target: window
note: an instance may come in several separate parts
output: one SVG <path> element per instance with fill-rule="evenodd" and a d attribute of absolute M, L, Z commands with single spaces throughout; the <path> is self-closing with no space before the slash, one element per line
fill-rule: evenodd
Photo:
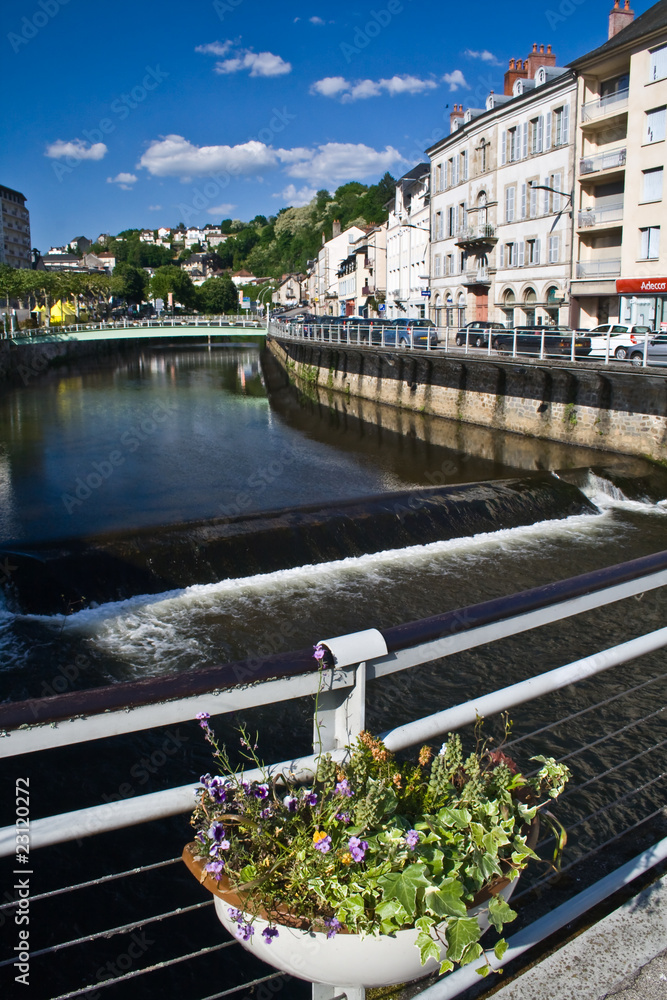
<path fill-rule="evenodd" d="M 482 139 L 481 148 L 481 171 L 482 173 L 486 172 L 487 168 L 487 150 L 489 143 Z"/>
<path fill-rule="evenodd" d="M 561 196 L 555 192 L 558 192 L 562 191 L 562 173 L 551 174 L 548 184 L 548 186 L 554 188 L 554 192 L 545 192 L 546 197 L 551 193 L 552 198 L 551 209 L 555 213 L 561 210 Z"/>
<path fill-rule="evenodd" d="M 515 198 L 516 190 L 515 186 L 510 186 L 505 189 L 505 221 L 509 223 L 514 221 L 515 213 Z"/>
<path fill-rule="evenodd" d="M 537 239 L 528 239 L 525 244 L 525 255 L 527 264 L 539 264 L 540 251 L 539 240 Z"/>
<path fill-rule="evenodd" d="M 468 180 L 468 175 L 469 171 L 468 164 L 468 151 L 466 150 L 461 153 L 461 168 L 462 178 L 464 181 Z"/>
<path fill-rule="evenodd" d="M 649 78 L 651 82 L 657 80 L 667 77 L 667 45 L 650 52 L 650 74 Z"/>
<path fill-rule="evenodd" d="M 663 166 L 659 168 L 643 171 L 643 189 L 642 200 L 645 202 L 653 202 L 662 200 L 663 184 Z"/>
<path fill-rule="evenodd" d="M 449 254 L 451 255 L 447 255 L 445 265 L 445 274 L 450 275 L 454 273 L 454 260 L 453 255 Z"/>
<path fill-rule="evenodd" d="M 665 106 L 646 112 L 646 126 L 645 143 L 651 143 L 665 140 L 666 109 Z"/>
<path fill-rule="evenodd" d="M 528 134 L 529 126 L 528 122 L 524 122 L 522 128 L 522 150 L 521 154 L 522 158 L 526 158 L 528 154 Z"/>
<path fill-rule="evenodd" d="M 527 186 L 525 183 L 521 185 L 521 203 L 520 218 L 525 219 L 527 212 Z"/>
<path fill-rule="evenodd" d="M 455 215 L 456 209 L 452 205 L 447 211 L 447 236 L 450 237 L 455 235 Z"/>
<path fill-rule="evenodd" d="M 549 263 L 557 263 L 559 259 L 560 239 L 559 235 L 549 235 L 548 250 L 548 259 Z"/>
<path fill-rule="evenodd" d="M 452 164 L 452 178 L 451 182 L 453 186 L 458 185 L 459 181 L 459 157 L 454 157 L 451 162 Z"/>
<path fill-rule="evenodd" d="M 434 241 L 442 238 L 442 212 L 437 212 L 434 218 L 433 237 Z"/>
<path fill-rule="evenodd" d="M 569 104 L 557 109 L 553 112 L 552 134 L 553 138 L 553 146 L 558 146 L 567 144 L 569 140 Z"/>
<path fill-rule="evenodd" d="M 434 259 L 434 273 L 435 277 L 440 277 L 441 275 L 442 258 L 441 255 L 436 255 Z"/>
<path fill-rule="evenodd" d="M 645 260 L 656 259 L 659 257 L 660 243 L 660 226 L 656 227 L 649 227 L 644 229 L 640 229 L 640 259 Z"/>
<path fill-rule="evenodd" d="M 447 186 L 450 186 L 454 184 L 454 166 L 453 168 L 454 160 L 450 158 L 447 163 Z"/>
<path fill-rule="evenodd" d="M 512 242 L 509 242 L 500 247 L 500 268 L 506 267 L 508 268 L 516 266 L 516 244 Z"/>
<path fill-rule="evenodd" d="M 535 179 L 530 183 L 529 194 L 529 218 L 536 218 L 538 213 L 537 208 L 538 203 L 537 198 L 538 193 L 536 188 L 531 184 L 535 183 L 539 183 L 539 179 Z"/>
<path fill-rule="evenodd" d="M 508 130 L 509 146 L 509 162 L 515 162 L 519 157 L 519 141 L 517 127 L 514 127 Z"/>

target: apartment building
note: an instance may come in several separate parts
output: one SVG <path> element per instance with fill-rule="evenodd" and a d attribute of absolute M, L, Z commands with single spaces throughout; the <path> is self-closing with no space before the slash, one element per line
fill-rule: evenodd
<path fill-rule="evenodd" d="M 389 319 L 427 316 L 428 298 L 429 284 L 430 255 L 429 251 L 431 162 L 420 164 L 405 174 L 397 181 L 395 201 L 389 212 L 387 227 L 387 279 L 386 314 Z"/>
<path fill-rule="evenodd" d="M 667 90 L 667 2 L 662 0 L 636 19 L 627 0 L 622 8 L 617 0 L 609 16 L 608 41 L 570 65 L 578 74 L 579 115 L 576 139 L 577 169 L 575 196 L 575 256 L 572 288 L 574 324 L 584 327 L 615 320 L 625 323 L 639 323 L 667 331 L 667 218 L 665 185 Z"/>
<path fill-rule="evenodd" d="M 30 225 L 29 213 L 25 206 L 25 196 L 19 192 L 4 186 L 0 186 L 0 263 L 4 263 L 17 268 L 30 268 L 32 264 Z"/>
<path fill-rule="evenodd" d="M 438 325 L 460 326 L 470 320 L 496 320 L 520 326 L 568 322 L 571 257 L 571 196 L 574 180 L 573 120 L 576 96 L 576 79 L 574 70 L 558 67 L 550 46 L 534 46 L 527 59 L 510 60 L 502 95 L 490 94 L 483 109 L 466 109 L 456 104 L 451 116 L 451 134 L 427 151 L 431 162 L 431 314 Z"/>
<path fill-rule="evenodd" d="M 320 315 L 346 315 L 348 298 L 354 297 L 351 294 L 353 288 L 356 296 L 356 274 L 350 280 L 350 273 L 346 273 L 349 264 L 343 267 L 345 261 L 349 261 L 353 246 L 357 240 L 365 235 L 364 230 L 355 225 L 342 232 L 339 222 L 334 222 L 332 240 L 323 242 L 314 265 L 314 277 L 310 285 L 310 291 L 314 293 L 312 297 L 312 311 Z"/>

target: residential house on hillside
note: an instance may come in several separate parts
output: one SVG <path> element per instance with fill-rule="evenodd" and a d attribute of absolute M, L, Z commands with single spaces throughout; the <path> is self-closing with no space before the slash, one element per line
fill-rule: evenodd
<path fill-rule="evenodd" d="M 427 150 L 431 163 L 431 284 L 433 317 L 438 325 L 462 326 L 467 320 L 501 320 L 510 325 L 567 323 L 571 249 L 570 198 L 574 168 L 573 119 L 576 95 L 575 72 L 558 67 L 550 46 L 536 46 L 525 60 L 510 60 L 502 96 L 491 93 L 484 109 L 466 109 L 457 105 L 451 115 L 451 134 Z"/>
<path fill-rule="evenodd" d="M 403 317 L 425 317 L 427 313 L 428 297 L 422 294 L 429 286 L 430 173 L 431 167 L 429 162 L 420 164 L 405 174 L 397 181 L 395 199 L 390 208 L 387 227 L 386 279 L 386 316 L 391 319 Z"/>
<path fill-rule="evenodd" d="M 170 236 L 172 232 L 171 227 L 160 227 L 157 231 L 158 237 L 162 240 L 167 240 Z"/>
<path fill-rule="evenodd" d="M 155 242 L 154 231 L 145 229 L 141 230 L 139 238 L 140 242 L 151 244 Z"/>
<path fill-rule="evenodd" d="M 87 253 L 92 245 L 92 241 L 83 235 L 70 241 L 68 245 L 69 249 L 77 253 L 82 254 Z"/>
<path fill-rule="evenodd" d="M 200 285 L 209 278 L 217 276 L 223 273 L 223 269 L 221 268 L 219 258 L 213 253 L 202 252 L 193 254 L 185 261 L 181 262 L 181 269 L 189 275 L 195 285 Z"/>
<path fill-rule="evenodd" d="M 97 254 L 89 253 L 83 255 L 83 263 L 86 267 L 106 273 L 111 274 L 116 265 L 116 259 L 113 254 L 105 252 L 101 252 Z"/>
<path fill-rule="evenodd" d="M 232 280 L 237 288 L 247 285 L 256 285 L 260 283 L 260 280 L 250 272 L 244 269 L 243 269 L 232 274 Z"/>
<path fill-rule="evenodd" d="M 300 274 L 286 274 L 282 276 L 279 284 L 272 296 L 272 302 L 284 308 L 299 306 L 302 301 L 306 301 L 307 297 L 304 275 Z"/>
<path fill-rule="evenodd" d="M 644 324 L 667 332 L 667 202 L 664 182 L 667 130 L 667 2 L 658 3 L 636 19 L 627 0 L 622 8 L 617 0 L 609 16 L 608 41 L 571 64 L 578 75 L 579 116 L 576 138 L 575 233 L 574 271 L 572 285 L 573 323 L 586 327 L 609 321 Z"/>
<path fill-rule="evenodd" d="M 205 234 L 205 241 L 209 248 L 212 248 L 224 243 L 229 238 L 227 234 L 223 234 L 220 227 L 218 227 L 207 225 L 204 230 Z"/>

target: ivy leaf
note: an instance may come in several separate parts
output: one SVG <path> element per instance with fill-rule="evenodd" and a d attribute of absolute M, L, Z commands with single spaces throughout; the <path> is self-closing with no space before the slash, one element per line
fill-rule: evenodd
<path fill-rule="evenodd" d="M 438 917 L 454 916 L 459 917 L 465 917 L 467 913 L 465 905 L 461 899 L 463 888 L 457 879 L 445 879 L 441 886 L 428 886 L 425 890 L 424 901 L 426 908 Z"/>
<path fill-rule="evenodd" d="M 425 866 L 421 864 L 413 864 L 405 868 L 402 872 L 392 873 L 381 877 L 378 882 L 382 889 L 384 899 L 395 898 L 404 906 L 409 918 L 413 918 L 415 913 L 417 889 L 430 886 L 429 880 L 424 876 Z"/>
<path fill-rule="evenodd" d="M 504 939 L 500 939 L 496 944 L 494 948 L 494 954 L 497 960 L 501 961 L 508 948 L 508 942 Z"/>
<path fill-rule="evenodd" d="M 485 964 L 476 970 L 477 974 L 483 978 L 485 978 L 489 974 L 490 970 L 489 966 Z"/>
<path fill-rule="evenodd" d="M 357 920 L 364 916 L 365 908 L 363 899 L 359 894 L 355 894 L 348 897 L 344 902 L 340 908 L 340 912 L 345 915 L 348 921 L 356 924 Z"/>
<path fill-rule="evenodd" d="M 449 807 L 443 807 L 438 813 L 438 820 L 444 825 L 448 827 L 453 827 L 457 829 L 464 829 L 470 824 L 471 816 L 469 812 L 465 809 L 457 809 Z"/>
<path fill-rule="evenodd" d="M 448 959 L 446 959 L 441 962 L 439 975 L 442 975 L 450 971 L 454 968 L 454 964 Z"/>
<path fill-rule="evenodd" d="M 473 840 L 477 847 L 482 848 L 484 845 L 485 828 L 482 824 L 475 822 L 470 823 L 470 828 Z"/>
<path fill-rule="evenodd" d="M 516 918 L 517 914 L 508 904 L 502 896 L 496 896 L 489 901 L 488 910 L 489 919 L 498 932 L 502 931 L 503 924 L 513 921 Z"/>
<path fill-rule="evenodd" d="M 440 950 L 437 942 L 428 934 L 421 932 L 418 936 L 416 944 L 420 951 L 421 963 L 423 966 L 431 958 L 436 961 L 440 961 Z"/>
<path fill-rule="evenodd" d="M 502 875 L 502 871 L 495 858 L 491 853 L 486 853 L 479 858 L 478 867 L 484 878 L 487 882 L 493 875 Z"/>
<path fill-rule="evenodd" d="M 455 962 L 460 961 L 465 950 L 471 945 L 478 941 L 481 934 L 480 928 L 476 919 L 472 917 L 456 918 L 449 921 L 446 930 L 446 937 L 448 945 L 448 957 Z"/>
<path fill-rule="evenodd" d="M 378 904 L 375 909 L 376 916 L 380 919 L 382 933 L 389 934 L 396 930 L 400 929 L 408 920 L 408 915 L 399 901 L 395 899 L 389 899 Z"/>
<path fill-rule="evenodd" d="M 481 945 L 476 941 L 465 948 L 460 960 L 462 966 L 470 963 L 478 958 L 484 953 Z M 488 969 L 488 965 L 484 967 Z"/>
<path fill-rule="evenodd" d="M 440 875 L 443 871 L 443 863 L 444 855 L 442 850 L 434 846 L 430 845 L 426 848 L 422 848 L 420 852 L 421 857 L 427 862 L 433 875 Z"/>

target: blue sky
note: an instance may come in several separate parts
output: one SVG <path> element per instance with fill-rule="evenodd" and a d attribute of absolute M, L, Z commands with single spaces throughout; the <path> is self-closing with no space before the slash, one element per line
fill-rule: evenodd
<path fill-rule="evenodd" d="M 561 65 L 605 41 L 609 0 L 515 0 L 510 4 L 480 2 L 466 6 L 426 0 L 378 0 L 374 3 L 271 3 L 260 0 L 214 0 L 190 5 L 164 0 L 160 4 L 123 0 L 104 5 L 75 0 L 5 0 L 3 7 L 3 103 L 0 182 L 24 192 L 30 212 L 33 245 L 43 250 L 82 234 L 90 237 L 127 228 L 217 222 L 227 216 L 246 219 L 307 201 L 317 189 L 355 180 L 371 183 L 389 169 L 396 177 L 422 158 L 425 147 L 449 131 L 449 105 L 481 106 L 490 88 L 500 92 L 509 57 L 525 58 L 534 43 L 551 43 Z M 637 15 L 651 4 L 634 4 Z"/>

